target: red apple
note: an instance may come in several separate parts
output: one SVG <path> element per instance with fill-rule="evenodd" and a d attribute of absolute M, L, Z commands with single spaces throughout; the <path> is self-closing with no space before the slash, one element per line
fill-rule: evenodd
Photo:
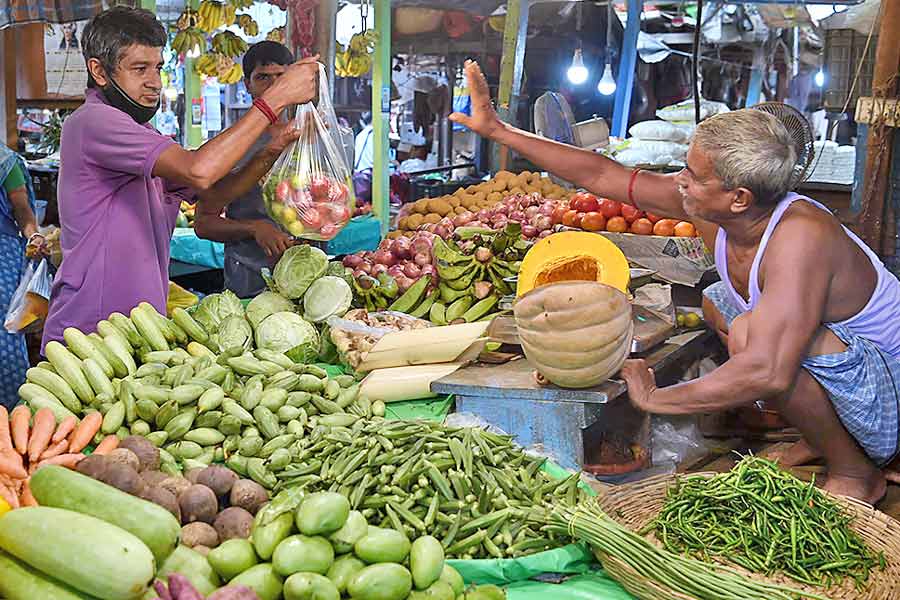
<path fill-rule="evenodd" d="M 316 201 L 324 201 L 328 199 L 331 186 L 331 183 L 329 179 L 320 175 L 312 178 L 309 188 L 311 194 Z"/>

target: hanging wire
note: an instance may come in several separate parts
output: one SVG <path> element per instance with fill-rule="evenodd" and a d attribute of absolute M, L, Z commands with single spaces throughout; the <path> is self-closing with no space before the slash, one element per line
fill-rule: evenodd
<path fill-rule="evenodd" d="M 693 58 L 692 79 L 693 96 L 694 102 L 695 124 L 699 124 L 701 112 L 700 108 L 699 70 L 699 54 L 702 24 L 702 16 L 703 0 L 697 0 L 697 14 L 695 20 L 695 28 L 693 37 L 692 60 Z"/>

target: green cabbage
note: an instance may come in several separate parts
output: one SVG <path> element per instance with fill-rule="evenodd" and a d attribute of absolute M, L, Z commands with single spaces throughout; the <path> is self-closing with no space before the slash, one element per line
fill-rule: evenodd
<path fill-rule="evenodd" d="M 270 315 L 279 312 L 294 312 L 294 306 L 292 302 L 279 294 L 271 291 L 265 291 L 260 294 L 251 300 L 246 309 L 246 316 L 253 328 L 256 329 L 263 320 Z"/>
<path fill-rule="evenodd" d="M 218 335 L 219 336 L 218 343 L 223 350 L 229 350 L 236 347 L 240 347 L 244 349 L 249 349 L 253 341 L 253 331 L 250 324 L 243 316 L 232 315 L 225 318 L 220 325 Z"/>
<path fill-rule="evenodd" d="M 320 345 L 318 333 L 314 325 L 305 320 L 298 314 L 286 311 L 272 314 L 264 319 L 257 328 L 255 337 L 257 347 L 267 349 L 286 354 L 296 362 L 313 362 L 319 354 Z"/>
<path fill-rule="evenodd" d="M 306 292 L 303 298 L 304 314 L 306 319 L 314 323 L 320 323 L 332 316 L 342 316 L 349 310 L 353 297 L 352 290 L 346 281 L 340 277 L 330 276 L 324 276 L 313 283 Z"/>
<path fill-rule="evenodd" d="M 340 358 L 337 349 L 331 338 L 330 326 L 324 323 L 319 325 L 320 346 L 320 350 L 318 358 L 318 362 L 329 364 L 339 364 Z"/>
<path fill-rule="evenodd" d="M 228 289 L 221 293 L 211 294 L 203 298 L 191 316 L 210 334 L 216 333 L 222 321 L 229 316 L 235 315 L 243 317 L 244 309 L 239 298 Z"/>
<path fill-rule="evenodd" d="M 324 275 L 328 267 L 327 255 L 320 249 L 307 245 L 298 245 L 290 248 L 284 253 L 276 265 L 273 274 L 274 281 L 279 293 L 288 299 L 295 300 L 301 298 L 313 282 Z"/>

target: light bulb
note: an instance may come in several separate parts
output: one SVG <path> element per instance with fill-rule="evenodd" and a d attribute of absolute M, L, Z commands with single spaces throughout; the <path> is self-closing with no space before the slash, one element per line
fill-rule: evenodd
<path fill-rule="evenodd" d="M 825 75 L 821 67 L 817 72 L 814 77 L 814 82 L 817 87 L 823 87 L 825 82 Z"/>
<path fill-rule="evenodd" d="M 583 61 L 582 50 L 578 47 L 574 52 L 572 63 L 567 72 L 567 76 L 570 82 L 575 85 L 583 84 L 587 79 L 589 74 L 588 69 L 584 66 Z"/>
<path fill-rule="evenodd" d="M 602 77 L 598 84 L 597 88 L 600 93 L 607 96 L 613 94 L 616 89 L 616 83 L 611 70 L 611 65 L 607 62 Z"/>

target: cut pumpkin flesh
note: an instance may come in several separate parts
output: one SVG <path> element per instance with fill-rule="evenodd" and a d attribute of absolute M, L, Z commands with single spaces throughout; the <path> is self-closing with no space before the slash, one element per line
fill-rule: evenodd
<path fill-rule="evenodd" d="M 605 284 L 627 293 L 630 276 L 630 271 L 627 259 L 618 247 L 604 236 L 589 232 L 561 232 L 549 236 L 536 243 L 527 253 L 520 268 L 517 286 L 517 296 L 520 297 L 535 288 L 552 283 L 568 281 L 591 281 Z"/>

